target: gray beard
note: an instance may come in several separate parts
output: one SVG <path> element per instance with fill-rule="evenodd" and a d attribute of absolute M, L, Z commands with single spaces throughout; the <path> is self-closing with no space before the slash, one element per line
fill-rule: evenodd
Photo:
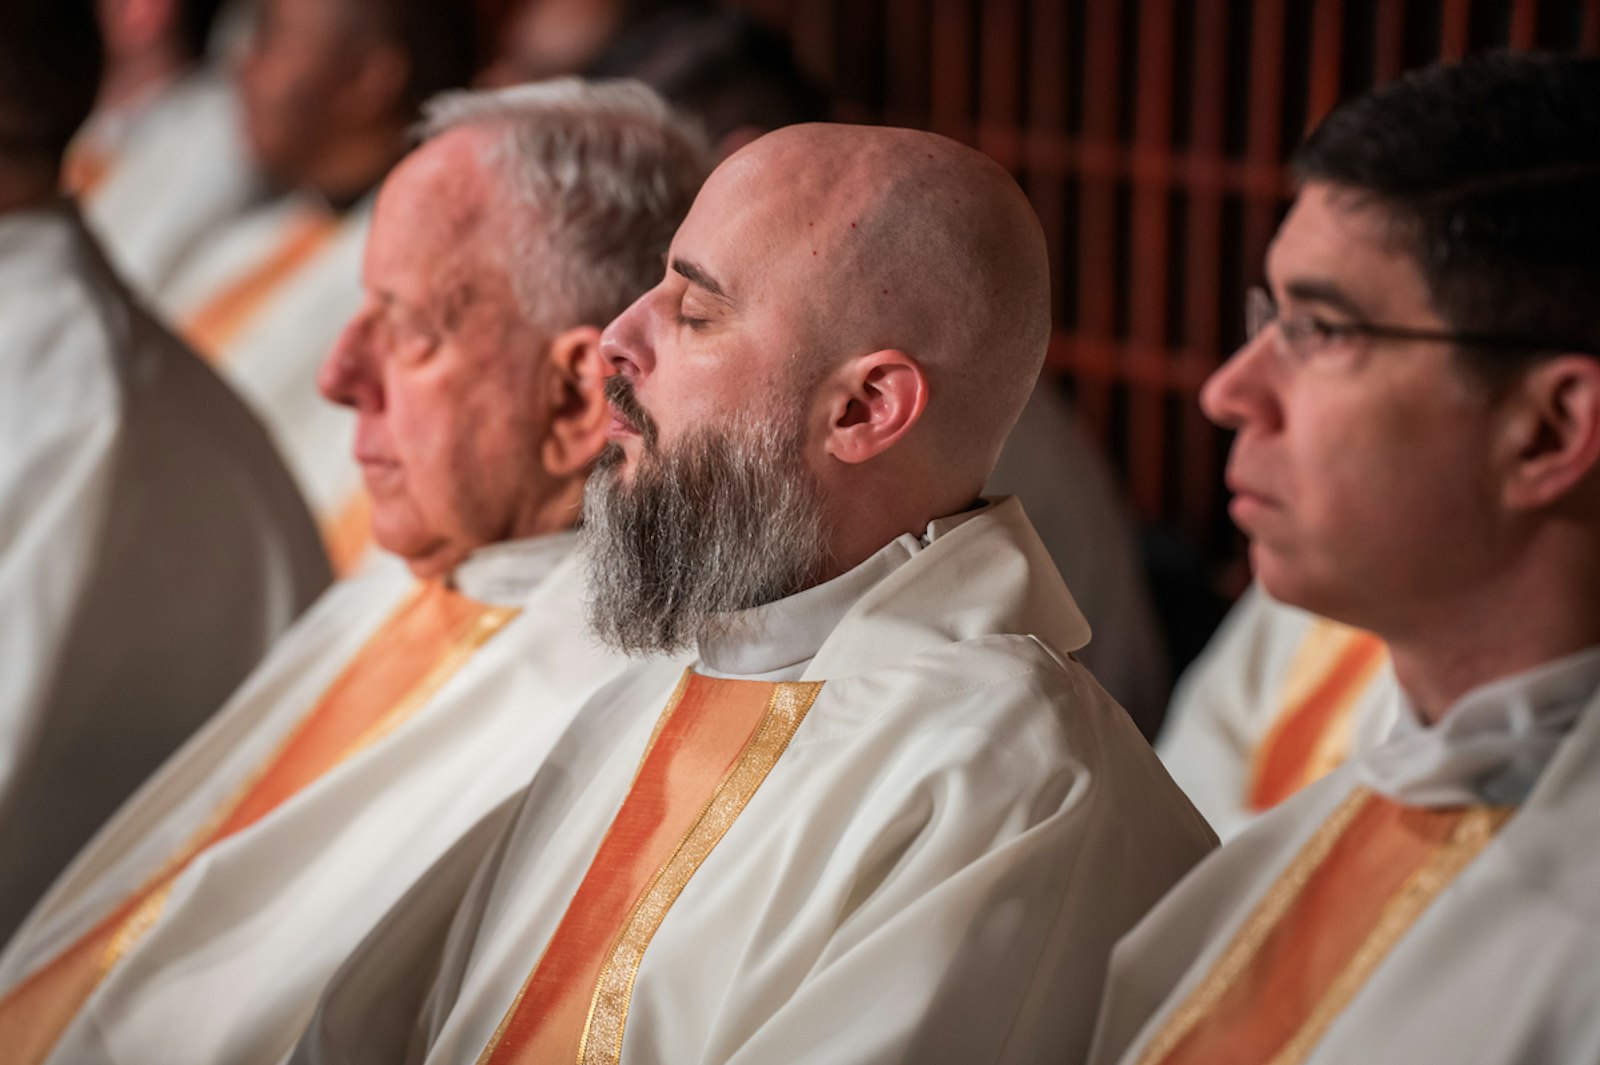
<path fill-rule="evenodd" d="M 801 460 L 803 433 L 797 425 L 698 430 L 668 452 L 647 446 L 629 486 L 619 477 L 623 454 L 618 444 L 608 444 L 586 486 L 581 540 L 589 582 L 588 616 L 592 630 L 609 647 L 630 655 L 673 654 L 690 649 L 697 641 L 722 635 L 737 623 L 737 613 L 792 595 L 816 583 L 826 567 L 828 537 L 817 486 Z"/>

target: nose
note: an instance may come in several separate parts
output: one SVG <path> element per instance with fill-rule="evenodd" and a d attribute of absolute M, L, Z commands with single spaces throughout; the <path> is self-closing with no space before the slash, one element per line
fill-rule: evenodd
<path fill-rule="evenodd" d="M 600 337 L 600 354 L 610 373 L 622 374 L 635 382 L 653 367 L 654 356 L 648 340 L 648 319 L 651 312 L 650 302 L 655 293 L 653 289 L 638 299 L 607 326 Z"/>
<path fill-rule="evenodd" d="M 317 372 L 316 383 L 319 392 L 329 401 L 366 413 L 381 410 L 383 405 L 382 377 L 377 368 L 372 338 L 373 314 L 364 307 L 346 326 Z"/>
<path fill-rule="evenodd" d="M 1268 428 L 1277 428 L 1282 422 L 1282 407 L 1277 395 L 1283 364 L 1273 351 L 1276 340 L 1273 328 L 1268 328 L 1240 348 L 1205 380 L 1200 392 L 1200 405 L 1205 416 L 1220 427 L 1237 430 L 1251 423 Z"/>

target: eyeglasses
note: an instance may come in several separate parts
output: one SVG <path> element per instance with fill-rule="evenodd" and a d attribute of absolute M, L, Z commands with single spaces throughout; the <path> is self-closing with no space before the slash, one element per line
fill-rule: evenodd
<path fill-rule="evenodd" d="M 1513 335 L 1437 331 L 1359 322 L 1331 322 L 1308 314 L 1283 319 L 1278 306 L 1268 291 L 1260 286 L 1253 286 L 1246 291 L 1245 312 L 1247 341 L 1254 341 L 1270 325 L 1277 324 L 1280 353 L 1297 363 L 1306 361 L 1330 349 L 1360 339 L 1381 339 L 1440 342 L 1481 347 L 1538 351 L 1587 352 L 1588 345 L 1572 345 L 1547 339 Z"/>

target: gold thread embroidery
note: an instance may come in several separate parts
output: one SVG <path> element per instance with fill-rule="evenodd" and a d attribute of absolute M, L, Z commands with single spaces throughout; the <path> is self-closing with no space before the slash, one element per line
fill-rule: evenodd
<path fill-rule="evenodd" d="M 694 673 L 691 668 L 686 668 L 681 675 L 662 712 L 658 717 L 646 747 L 635 770 L 633 781 L 636 781 L 667 722 L 678 709 Z M 541 952 L 540 958 L 524 981 L 475 1064 L 487 1065 L 500 1044 L 526 995 L 533 977 L 543 964 L 545 953 Z M 602 840 L 599 850 L 603 851 L 607 840 L 615 827 L 614 822 Z"/>
<path fill-rule="evenodd" d="M 650 942 L 681 893 L 748 804 L 788 746 L 801 721 L 805 718 L 822 688 L 822 682 L 785 682 L 777 685 L 767 711 L 737 763 L 713 794 L 698 818 L 642 896 L 622 930 L 598 980 L 580 1044 L 579 1065 L 614 1065 L 619 1061 L 634 982 Z"/>
<path fill-rule="evenodd" d="M 1371 791 L 1359 786 L 1334 811 L 1305 844 L 1294 860 L 1271 888 L 1204 979 L 1175 1011 L 1138 1059 L 1139 1065 L 1158 1065 L 1222 998 L 1242 974 L 1271 931 L 1279 922 L 1356 815 L 1371 797 Z"/>
<path fill-rule="evenodd" d="M 1399 894 L 1386 906 L 1378 922 L 1300 1028 L 1271 1061 L 1269 1065 L 1297 1065 L 1307 1057 L 1337 1015 L 1342 1012 L 1377 967 L 1440 892 L 1482 851 L 1509 817 L 1512 810 L 1479 808 L 1469 811 L 1454 828 L 1449 839 L 1437 846 L 1424 864 L 1412 874 Z"/>

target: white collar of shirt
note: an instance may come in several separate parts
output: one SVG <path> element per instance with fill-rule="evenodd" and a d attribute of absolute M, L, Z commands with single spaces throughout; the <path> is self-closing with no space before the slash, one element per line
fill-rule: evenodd
<path fill-rule="evenodd" d="M 1424 726 L 1408 704 L 1389 739 L 1360 762 L 1357 775 L 1374 790 L 1412 806 L 1441 806 L 1478 803 L 1521 805 L 1600 686 L 1600 649 L 1599 645 L 1474 689 L 1465 694 L 1434 726 Z"/>
<path fill-rule="evenodd" d="M 932 521 L 921 537 L 904 533 L 844 574 L 785 598 L 739 613 L 724 632 L 700 641 L 697 672 L 712 677 L 780 681 L 797 680 L 840 621 L 863 596 L 940 537 L 984 511 L 982 506 Z"/>
<path fill-rule="evenodd" d="M 571 530 L 553 534 L 492 544 L 474 551 L 450 575 L 450 586 L 467 598 L 492 606 L 520 606 L 554 569 L 571 555 L 576 544 L 576 532 Z"/>

